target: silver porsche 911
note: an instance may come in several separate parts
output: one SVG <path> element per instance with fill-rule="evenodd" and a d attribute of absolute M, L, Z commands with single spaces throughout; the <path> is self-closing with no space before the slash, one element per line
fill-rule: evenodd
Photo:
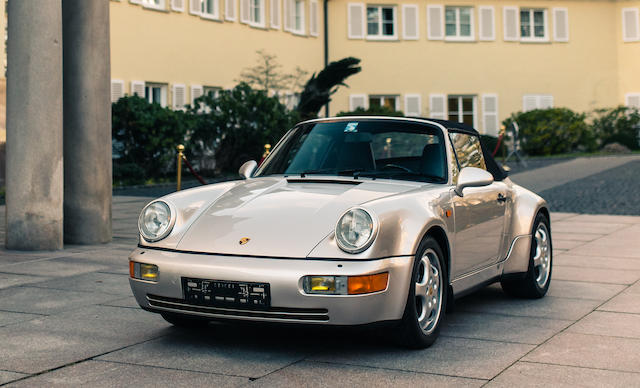
<path fill-rule="evenodd" d="M 448 306 L 458 297 L 498 280 L 507 294 L 528 298 L 540 298 L 546 294 L 551 279 L 552 247 L 549 212 L 544 199 L 512 182 L 481 143 L 477 131 L 465 125 L 441 120 L 375 117 L 348 117 L 304 121 L 287 132 L 259 168 L 254 160 L 244 164 L 239 171 L 244 180 L 214 184 L 170 194 L 146 205 L 139 218 L 140 244 L 130 255 L 130 285 L 141 308 L 161 314 L 167 321 L 179 326 L 191 326 L 214 320 L 238 320 L 329 325 L 356 325 L 384 322 L 403 344 L 420 349 L 434 343 Z"/>

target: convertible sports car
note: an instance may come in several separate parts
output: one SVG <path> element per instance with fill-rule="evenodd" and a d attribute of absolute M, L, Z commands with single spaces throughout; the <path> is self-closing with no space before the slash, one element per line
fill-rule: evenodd
<path fill-rule="evenodd" d="M 545 200 L 511 181 L 481 143 L 477 131 L 462 124 L 432 119 L 372 117 L 348 117 L 304 121 L 287 132 L 259 168 L 254 160 L 244 164 L 239 171 L 244 180 L 225 182 L 173 193 L 148 204 L 139 217 L 140 244 L 130 255 L 130 285 L 141 308 L 161 314 L 168 322 L 185 327 L 223 319 L 329 325 L 357 325 L 377 322 L 390 323 L 390 329 L 404 345 L 420 349 L 434 343 L 446 311 L 454 299 L 498 280 L 507 294 L 536 299 L 546 294 L 551 279 L 552 247 L 549 212 Z"/>

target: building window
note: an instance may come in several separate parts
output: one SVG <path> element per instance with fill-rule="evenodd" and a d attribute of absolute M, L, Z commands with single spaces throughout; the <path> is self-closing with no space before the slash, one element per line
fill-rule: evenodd
<path fill-rule="evenodd" d="M 541 109 L 548 109 L 553 108 L 554 104 L 554 100 L 552 95 L 542 95 L 530 94 L 523 96 L 523 112 L 527 112 L 532 110 Z"/>
<path fill-rule="evenodd" d="M 387 6 L 367 6 L 367 37 L 374 39 L 396 39 L 396 8 Z"/>
<path fill-rule="evenodd" d="M 448 95 L 448 120 L 466 124 L 475 128 L 476 110 L 476 97 L 469 95 Z"/>
<path fill-rule="evenodd" d="M 523 9 L 520 10 L 520 24 L 521 40 L 547 40 L 547 14 L 546 10 L 540 9 Z"/>
<path fill-rule="evenodd" d="M 201 7 L 201 13 L 200 15 L 205 18 L 217 19 L 219 18 L 218 9 L 219 9 L 218 4 L 218 0 L 202 0 Z"/>
<path fill-rule="evenodd" d="M 388 108 L 394 111 L 396 111 L 399 104 L 398 101 L 400 96 L 394 95 L 370 95 L 369 98 L 369 108 L 376 107 L 383 107 Z"/>
<path fill-rule="evenodd" d="M 167 84 L 145 83 L 145 99 L 150 103 L 156 103 L 162 106 L 162 107 L 166 107 L 167 103 Z"/>
<path fill-rule="evenodd" d="M 249 23 L 256 26 L 261 26 L 261 27 L 265 26 L 264 14 L 265 12 L 264 7 L 265 5 L 264 0 L 250 0 L 249 19 Z"/>
<path fill-rule="evenodd" d="M 305 30 L 305 14 L 304 10 L 305 8 L 305 4 L 304 0 L 293 0 L 292 19 L 292 32 L 299 34 L 304 34 Z"/>
<path fill-rule="evenodd" d="M 144 7 L 148 8 L 164 10 L 166 8 L 165 5 L 165 0 L 142 0 L 141 3 Z"/>
<path fill-rule="evenodd" d="M 221 89 L 220 87 L 204 86 L 203 89 L 203 94 L 209 97 L 213 98 L 217 98 Z"/>
<path fill-rule="evenodd" d="M 447 6 L 445 9 L 445 23 L 446 39 L 453 40 L 471 40 L 474 38 L 473 29 L 473 9 L 470 7 L 459 7 Z"/>

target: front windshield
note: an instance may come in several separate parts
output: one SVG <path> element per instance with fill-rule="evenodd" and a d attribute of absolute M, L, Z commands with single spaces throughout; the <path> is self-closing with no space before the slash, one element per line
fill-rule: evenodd
<path fill-rule="evenodd" d="M 437 128 L 410 121 L 370 120 L 361 120 L 309 123 L 293 128 L 259 169 L 256 176 L 279 175 L 328 175 L 398 179 L 441 183 L 446 182 L 447 174 L 443 133 Z"/>

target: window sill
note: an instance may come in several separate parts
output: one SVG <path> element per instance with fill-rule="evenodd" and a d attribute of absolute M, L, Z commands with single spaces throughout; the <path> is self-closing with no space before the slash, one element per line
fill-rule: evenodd
<path fill-rule="evenodd" d="M 213 21 L 221 21 L 218 15 L 202 13 L 198 16 L 203 19 Z"/>
<path fill-rule="evenodd" d="M 250 27 L 258 29 L 265 30 L 267 29 L 266 24 L 263 23 L 261 24 L 249 22 L 245 23 Z"/>
<path fill-rule="evenodd" d="M 290 30 L 290 33 L 293 35 L 305 37 L 308 35 L 303 31 Z"/>
<path fill-rule="evenodd" d="M 389 36 L 368 35 L 367 35 L 366 38 L 366 40 L 373 41 L 396 41 L 398 40 L 398 36 L 397 35 Z"/>
<path fill-rule="evenodd" d="M 549 38 L 521 38 L 520 41 L 522 43 L 550 43 L 550 42 Z"/>
<path fill-rule="evenodd" d="M 448 42 L 475 42 L 476 40 L 474 36 L 468 37 L 461 37 L 453 36 L 449 36 L 444 38 L 444 40 Z"/>
<path fill-rule="evenodd" d="M 142 7 L 145 9 L 156 11 L 160 12 L 169 13 L 169 10 L 166 9 L 166 6 L 157 6 L 145 4 L 142 4 Z"/>

